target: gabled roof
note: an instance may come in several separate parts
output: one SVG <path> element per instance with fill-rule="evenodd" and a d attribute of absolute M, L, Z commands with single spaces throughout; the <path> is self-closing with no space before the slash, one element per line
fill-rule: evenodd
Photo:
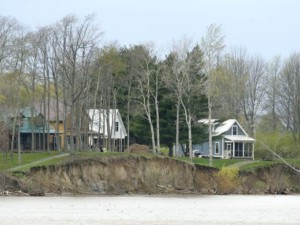
<path fill-rule="evenodd" d="M 213 136 L 218 136 L 226 132 L 235 124 L 237 124 L 241 130 L 245 133 L 245 136 L 249 136 L 248 135 L 246 132 L 239 123 L 236 119 L 229 119 L 225 121 L 218 125 L 213 134 Z"/>
<path fill-rule="evenodd" d="M 247 132 L 246 132 L 236 119 L 229 119 L 219 124 L 217 119 L 211 119 L 212 126 L 214 127 L 213 136 L 217 136 L 221 135 L 225 133 L 229 130 L 230 130 L 233 125 L 236 124 L 238 125 L 241 130 L 246 134 L 244 135 L 248 137 L 248 136 Z M 197 122 L 204 123 L 202 124 L 208 125 L 209 120 L 207 119 L 202 119 Z"/>

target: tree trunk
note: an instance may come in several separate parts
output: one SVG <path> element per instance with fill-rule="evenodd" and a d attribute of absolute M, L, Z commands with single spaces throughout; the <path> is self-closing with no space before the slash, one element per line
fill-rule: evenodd
<path fill-rule="evenodd" d="M 208 122 L 209 138 L 209 166 L 212 167 L 213 165 L 212 154 L 213 156 L 212 145 L 212 117 L 211 119 L 212 113 L 212 104 L 210 94 L 208 94 L 208 111 L 209 109 L 208 118 Z"/>
<path fill-rule="evenodd" d="M 179 98 L 176 106 L 176 138 L 175 142 L 176 142 L 175 148 L 175 152 L 174 156 L 178 156 L 179 152 L 179 124 L 180 120 L 179 116 L 180 106 L 180 101 Z"/>
<path fill-rule="evenodd" d="M 192 140 L 192 130 L 191 117 L 189 109 L 188 112 L 188 131 L 189 147 L 189 151 L 190 159 L 192 162 L 193 155 Z"/>

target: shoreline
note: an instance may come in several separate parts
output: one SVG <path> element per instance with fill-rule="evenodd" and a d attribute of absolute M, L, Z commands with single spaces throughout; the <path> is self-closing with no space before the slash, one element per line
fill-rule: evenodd
<path fill-rule="evenodd" d="M 254 171 L 248 172 L 240 172 L 235 169 L 230 169 L 220 170 L 208 167 L 191 165 L 191 164 L 166 158 L 152 157 L 154 158 L 138 157 L 129 157 L 93 158 L 82 158 L 69 161 L 63 164 L 38 167 L 33 167 L 21 176 L 14 176 L 14 174 L 2 174 L 0 186 L 0 196 L 135 196 L 144 195 L 151 196 L 155 195 L 162 196 L 190 196 L 213 195 L 286 195 L 296 194 L 300 193 L 300 176 L 284 165 L 280 164 L 273 165 L 268 167 L 258 168 Z"/>

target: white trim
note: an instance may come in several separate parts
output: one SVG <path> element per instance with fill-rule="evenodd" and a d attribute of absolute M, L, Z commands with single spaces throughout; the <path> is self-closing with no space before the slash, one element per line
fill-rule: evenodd
<path fill-rule="evenodd" d="M 239 135 L 223 135 L 224 138 L 230 141 L 241 141 L 246 142 L 244 141 L 249 142 L 255 142 L 255 139 L 251 138 L 247 136 Z"/>

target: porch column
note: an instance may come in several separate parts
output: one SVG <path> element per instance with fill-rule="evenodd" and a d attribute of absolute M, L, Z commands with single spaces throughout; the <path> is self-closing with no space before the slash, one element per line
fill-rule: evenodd
<path fill-rule="evenodd" d="M 253 141 L 252 148 L 252 158 L 254 161 L 254 143 Z"/>
<path fill-rule="evenodd" d="M 222 149 L 221 147 L 222 151 L 222 159 L 224 159 L 224 157 L 225 145 L 224 138 L 222 138 Z"/>
<path fill-rule="evenodd" d="M 233 144 L 232 151 L 232 157 L 235 157 L 235 141 L 233 141 L 232 144 Z"/>

